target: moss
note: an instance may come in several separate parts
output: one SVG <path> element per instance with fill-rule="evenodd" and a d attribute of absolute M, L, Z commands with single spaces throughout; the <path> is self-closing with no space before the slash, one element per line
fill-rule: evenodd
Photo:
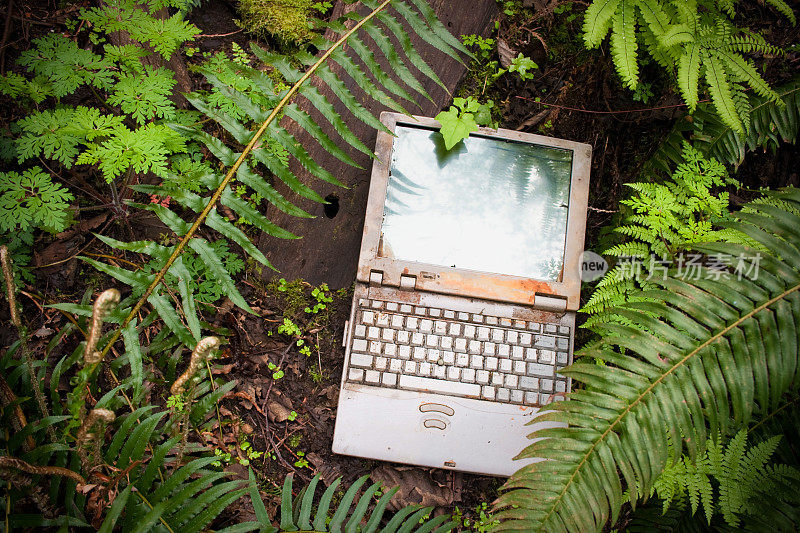
<path fill-rule="evenodd" d="M 307 41 L 311 34 L 309 17 L 312 9 L 312 0 L 239 0 L 238 9 L 241 16 L 240 26 L 250 33 L 265 36 L 272 36 L 284 44 L 292 44 Z"/>

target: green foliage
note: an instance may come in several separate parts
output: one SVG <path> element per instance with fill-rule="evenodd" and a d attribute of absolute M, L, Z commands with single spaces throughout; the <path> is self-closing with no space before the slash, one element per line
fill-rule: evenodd
<path fill-rule="evenodd" d="M 734 2 L 719 2 L 715 0 L 703 0 L 687 3 L 672 3 L 661 0 L 594 0 L 586 12 L 584 22 L 584 40 L 588 49 L 598 47 L 607 34 L 611 33 L 611 53 L 618 73 L 624 85 L 633 90 L 637 88 L 639 81 L 639 44 L 643 45 L 652 58 L 664 68 L 676 74 L 678 87 L 691 112 L 696 110 L 700 97 L 700 80 L 704 79 L 716 112 L 723 123 L 738 133 L 745 133 L 745 124 L 750 123 L 750 109 L 745 92 L 746 86 L 768 101 L 779 102 L 779 96 L 767 83 L 743 54 L 780 54 L 780 50 L 770 45 L 759 35 L 736 27 L 730 21 L 734 15 Z M 781 0 L 774 0 L 771 4 L 794 24 L 796 19 L 791 9 Z"/>
<path fill-rule="evenodd" d="M 512 61 L 508 68 L 508 72 L 517 72 L 522 80 L 528 80 L 533 79 L 533 74 L 528 71 L 538 69 L 538 65 L 529 58 L 525 56 L 520 52 Z"/>
<path fill-rule="evenodd" d="M 327 487 L 323 494 L 317 500 L 316 493 L 320 478 L 316 476 L 294 496 L 292 475 L 286 476 L 281 494 L 281 503 L 278 515 L 279 526 L 272 524 L 255 483 L 255 476 L 250 471 L 250 496 L 258 522 L 249 522 L 247 531 L 258 529 L 263 533 L 276 533 L 280 531 L 313 531 L 317 532 L 358 531 L 365 533 L 393 533 L 401 531 L 422 533 L 426 532 L 443 533 L 452 530 L 455 524 L 445 515 L 429 519 L 433 507 L 407 506 L 388 517 L 388 521 L 384 527 L 380 528 L 388 505 L 398 488 L 383 491 L 379 483 L 370 484 L 356 500 L 357 495 L 369 476 L 363 476 L 350 485 L 337 505 L 332 508 L 332 501 L 341 482 L 341 478 L 337 479 Z M 374 498 L 379 498 L 376 504 L 372 505 Z"/>
<path fill-rule="evenodd" d="M 311 18 L 313 10 L 320 11 L 326 10 L 324 4 L 310 0 L 238 0 L 237 7 L 241 17 L 240 25 L 249 32 L 263 36 L 269 35 L 274 37 L 284 44 L 302 43 L 311 37 Z"/>
<path fill-rule="evenodd" d="M 769 460 L 782 438 L 778 434 L 747 449 L 746 450 L 747 432 L 741 429 L 724 448 L 720 438 L 707 440 L 704 451 L 692 459 L 683 456 L 678 461 L 668 463 L 653 485 L 651 496 L 655 494 L 662 500 L 664 514 L 674 502 L 679 508 L 689 502 L 693 515 L 701 504 L 709 525 L 714 514 L 721 513 L 725 521 L 732 527 L 739 527 L 741 520 L 740 515 L 753 515 L 761 512 L 761 501 L 767 498 L 792 502 L 800 485 L 800 471 L 787 465 L 770 464 Z M 712 479 L 715 483 L 717 496 L 715 501 Z"/>
<path fill-rule="evenodd" d="M 751 109 L 749 122 L 745 123 L 745 133 L 738 132 L 720 120 L 718 116 L 712 112 L 708 104 L 699 104 L 693 116 L 678 121 L 672 131 L 653 156 L 648 164 L 653 170 L 668 173 L 669 166 L 680 162 L 680 148 L 687 136 L 696 148 L 708 157 L 712 157 L 735 168 L 743 162 L 746 153 L 761 148 L 774 152 L 782 142 L 795 143 L 800 129 L 800 78 L 775 89 L 781 100 L 779 103 L 757 95 L 750 95 L 748 105 Z"/>
<path fill-rule="evenodd" d="M 508 480 L 498 501 L 500 530 L 599 531 L 607 521 L 616 522 L 623 500 L 623 482 L 634 502 L 650 494 L 656 479 L 669 462 L 676 463 L 678 450 L 685 450 L 691 459 L 698 456 L 709 435 L 733 435 L 755 419 L 781 408 L 783 395 L 798 390 L 800 362 L 797 325 L 800 319 L 800 218 L 794 212 L 751 203 L 747 212 L 737 213 L 725 226 L 748 235 L 760 248 L 728 243 L 697 245 L 693 249 L 704 254 L 744 255 L 751 266 L 758 264 L 759 270 L 741 278 L 731 275 L 715 278 L 707 267 L 697 279 L 684 280 L 671 275 L 655 281 L 659 288 L 646 294 L 654 301 L 627 304 L 614 311 L 631 319 L 631 326 L 609 324 L 599 327 L 603 341 L 578 351 L 577 362 L 562 371 L 578 384 L 565 401 L 552 405 L 552 412 L 538 419 L 564 423 L 562 427 L 536 430 L 531 437 L 538 439 L 521 453 L 520 458 L 539 457 L 547 460 L 523 467 Z M 800 190 L 791 188 L 773 195 L 779 200 L 800 209 Z M 669 451 L 668 441 L 682 444 Z"/>
<path fill-rule="evenodd" d="M 155 69 L 149 66 L 144 66 L 144 72 L 137 72 L 133 71 L 122 75 L 114 86 L 111 94 L 108 99 L 109 104 L 120 106 L 122 112 L 130 115 L 140 126 L 156 118 L 173 118 L 175 114 L 174 104 L 168 99 L 176 82 L 171 72 L 162 67 Z"/>
<path fill-rule="evenodd" d="M 491 122 L 491 107 L 494 103 L 481 104 L 472 97 L 464 98 L 457 97 L 448 110 L 440 112 L 435 118 L 441 125 L 440 132 L 444 139 L 446 149 L 449 150 L 464 139 L 468 137 L 471 132 L 477 131 L 479 125 L 489 126 Z"/>
<path fill-rule="evenodd" d="M 14 172 L 0 173 L 0 233 L 9 233 L 18 231 L 29 232 L 35 229 L 45 229 L 52 232 L 59 232 L 67 227 L 69 218 L 68 209 L 70 201 L 74 200 L 73 195 L 57 183 L 53 183 L 49 174 L 44 173 L 40 167 L 36 166 L 25 171 L 21 174 Z"/>
<path fill-rule="evenodd" d="M 713 159 L 707 159 L 687 143 L 683 143 L 682 160 L 670 178 L 662 183 L 637 182 L 628 184 L 635 192 L 634 196 L 619 203 L 628 208 L 627 213 L 614 231 L 624 236 L 625 241 L 606 250 L 604 254 L 622 259 L 599 282 L 582 311 L 592 315 L 584 326 L 588 327 L 611 320 L 621 320 L 608 310 L 631 300 L 631 295 L 643 289 L 655 288 L 651 278 L 664 272 L 665 266 L 676 263 L 677 255 L 695 242 L 723 242 L 740 243 L 749 242 L 743 234 L 719 226 L 728 219 L 729 197 L 727 192 L 711 192 L 725 186 L 738 186 L 738 182 L 730 177 L 722 164 Z M 647 301 L 646 297 L 640 296 L 640 301 Z"/>

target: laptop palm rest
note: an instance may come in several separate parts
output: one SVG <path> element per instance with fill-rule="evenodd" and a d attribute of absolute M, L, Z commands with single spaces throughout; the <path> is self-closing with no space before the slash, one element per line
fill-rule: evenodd
<path fill-rule="evenodd" d="M 526 464 L 535 461 L 530 459 L 515 461 L 513 457 L 532 442 L 524 436 L 539 428 L 559 426 L 550 422 L 534 423 L 526 427 L 540 412 L 539 408 L 395 389 L 387 389 L 357 384 L 345 383 L 342 387 L 332 449 L 337 453 L 432 467 L 502 476 L 508 476 Z M 517 431 L 509 430 L 514 426 L 520 427 Z"/>

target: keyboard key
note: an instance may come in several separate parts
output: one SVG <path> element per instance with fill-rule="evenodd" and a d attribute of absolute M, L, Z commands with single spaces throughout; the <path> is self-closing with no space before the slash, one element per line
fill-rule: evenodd
<path fill-rule="evenodd" d="M 415 307 L 415 314 L 422 316 L 425 316 L 427 313 L 427 309 L 428 308 L 416 306 L 418 307 Z"/>
<path fill-rule="evenodd" d="M 367 341 L 363 339 L 355 339 L 353 342 L 353 351 L 359 351 L 361 352 L 366 351 L 367 347 Z"/>
<path fill-rule="evenodd" d="M 362 314 L 362 321 L 366 324 L 374 324 L 375 318 L 375 316 L 373 312 L 369 311 L 364 311 Z"/>
<path fill-rule="evenodd" d="M 476 354 L 481 353 L 481 342 L 476 340 L 470 340 L 469 343 L 468 347 L 468 351 L 469 353 Z"/>
<path fill-rule="evenodd" d="M 356 353 L 352 353 L 350 357 L 350 365 L 360 367 L 371 367 L 373 359 L 371 355 Z"/>
<path fill-rule="evenodd" d="M 484 342 L 484 347 L 483 354 L 486 355 L 491 356 L 495 355 L 496 347 L 495 343 L 489 342 Z"/>
<path fill-rule="evenodd" d="M 540 324 L 535 322 L 530 322 L 528 323 L 528 327 L 527 329 L 532 332 L 535 333 L 540 332 L 541 328 Z"/>
<path fill-rule="evenodd" d="M 497 352 L 498 356 L 503 357 L 509 357 L 510 355 L 510 346 L 505 344 L 500 344 L 497 348 Z"/>
<path fill-rule="evenodd" d="M 523 403 L 524 399 L 524 395 L 523 391 L 516 390 L 512 390 L 511 393 L 511 402 L 516 403 Z"/>
<path fill-rule="evenodd" d="M 458 355 L 457 353 L 455 360 L 455 364 L 460 367 L 465 367 L 469 366 L 469 362 L 470 356 L 466 354 L 460 353 Z"/>
<path fill-rule="evenodd" d="M 486 369 L 489 370 L 497 370 L 498 366 L 498 359 L 494 357 L 487 357 L 484 364 Z"/>
<path fill-rule="evenodd" d="M 558 350 L 562 350 L 564 351 L 569 349 L 569 338 L 560 337 L 558 339 L 557 337 L 556 345 Z"/>
<path fill-rule="evenodd" d="M 404 318 L 403 315 L 392 315 L 391 322 L 391 326 L 394 328 L 398 328 L 398 329 L 403 327 Z"/>
<path fill-rule="evenodd" d="M 484 318 L 482 315 L 476 314 L 472 314 L 472 321 L 476 323 L 483 323 Z"/>
<path fill-rule="evenodd" d="M 453 319 L 455 318 L 455 312 L 451 310 L 444 310 L 443 312 L 443 316 L 444 318 Z"/>
<path fill-rule="evenodd" d="M 569 335 L 570 331 L 570 327 L 568 326 L 560 326 L 559 329 L 558 333 L 561 335 Z"/>
<path fill-rule="evenodd" d="M 437 348 L 439 344 L 439 339 L 441 338 L 437 335 L 431 334 L 427 335 L 426 336 L 425 343 L 427 347 Z"/>
<path fill-rule="evenodd" d="M 498 317 L 488 316 L 486 317 L 485 318 L 485 323 L 488 325 L 497 325 L 498 323 Z"/>
<path fill-rule="evenodd" d="M 403 368 L 404 375 L 405 374 L 412 374 L 416 373 L 417 367 L 417 363 L 414 361 L 408 360 L 410 361 L 405 361 Z"/>
<path fill-rule="evenodd" d="M 545 364 L 555 364 L 555 353 L 551 350 L 539 350 L 538 361 Z"/>
<path fill-rule="evenodd" d="M 364 376 L 364 371 L 361 369 L 354 368 L 350 368 L 348 374 L 348 379 L 351 381 L 362 381 Z"/>
<path fill-rule="evenodd" d="M 519 343 L 522 345 L 526 346 L 530 346 L 532 342 L 532 335 L 529 333 L 520 333 L 519 338 Z"/>
<path fill-rule="evenodd" d="M 482 369 L 484 364 L 484 357 L 477 355 L 473 355 L 471 358 L 471 362 L 470 366 L 473 368 L 478 369 Z"/>
<path fill-rule="evenodd" d="M 387 342 L 394 342 L 395 330 L 389 329 L 384 329 L 382 332 L 382 340 L 386 341 Z"/>
<path fill-rule="evenodd" d="M 365 373 L 365 382 L 373 384 L 377 384 L 380 383 L 380 372 L 373 370 L 367 370 Z"/>
<path fill-rule="evenodd" d="M 413 307 L 411 305 L 405 304 L 401 304 L 400 308 L 400 312 L 403 313 L 410 313 L 413 311 Z"/>
<path fill-rule="evenodd" d="M 477 338 L 478 340 L 487 341 L 490 339 L 490 328 L 486 327 L 481 327 L 477 328 Z"/>
<path fill-rule="evenodd" d="M 429 319 L 424 319 L 420 321 L 419 328 L 421 332 L 426 333 L 432 333 L 433 331 L 433 321 Z"/>
<path fill-rule="evenodd" d="M 566 365 L 568 362 L 568 353 L 564 352 L 558 352 L 557 355 L 557 363 L 560 365 Z"/>
<path fill-rule="evenodd" d="M 397 311 L 399 308 L 399 304 L 395 302 L 387 302 L 386 307 L 387 311 Z"/>
<path fill-rule="evenodd" d="M 378 341 L 371 341 L 368 347 L 368 351 L 373 354 L 377 355 L 381 353 L 382 343 Z"/>
<path fill-rule="evenodd" d="M 526 328 L 526 321 L 517 319 L 513 321 L 513 325 L 515 328 L 522 329 Z"/>
<path fill-rule="evenodd" d="M 452 365 L 455 364 L 455 354 L 452 352 L 448 351 L 444 351 L 443 353 L 442 351 L 442 358 L 444 363 L 448 365 Z"/>
<path fill-rule="evenodd" d="M 465 382 L 471 382 L 475 381 L 476 373 L 475 369 L 469 368 L 463 368 L 461 371 L 461 380 Z"/>
<path fill-rule="evenodd" d="M 432 367 L 431 363 L 427 362 L 421 362 L 418 366 L 418 374 L 424 376 L 430 376 L 430 375 L 432 371 Z"/>
<path fill-rule="evenodd" d="M 440 341 L 441 347 L 444 349 L 452 349 L 453 347 L 453 341 L 452 337 L 447 336 L 443 336 Z"/>
<path fill-rule="evenodd" d="M 529 376 L 524 376 L 519 378 L 519 388 L 526 390 L 539 390 L 539 382 L 538 378 L 528 377 Z"/>
<path fill-rule="evenodd" d="M 410 343 L 410 336 L 411 336 L 409 332 L 404 330 L 399 330 L 396 335 L 397 339 L 397 343 L 403 344 L 407 344 Z"/>
<path fill-rule="evenodd" d="M 518 381 L 519 377 L 517 375 L 511 374 L 507 374 L 505 377 L 505 386 L 512 389 L 516 389 L 518 386 Z"/>
<path fill-rule="evenodd" d="M 498 372 L 493 372 L 491 378 L 491 384 L 495 386 L 502 386 L 504 383 L 504 379 L 503 374 L 502 374 Z"/>
<path fill-rule="evenodd" d="M 362 324 L 359 324 L 355 326 L 354 335 L 356 337 L 360 337 L 362 338 L 366 336 L 366 326 Z"/>
<path fill-rule="evenodd" d="M 549 379 L 541 379 L 540 382 L 540 389 L 544 392 L 552 392 L 553 390 L 553 380 Z"/>
<path fill-rule="evenodd" d="M 466 324 L 463 328 L 463 335 L 468 338 L 475 338 L 476 328 L 475 326 L 470 324 Z"/>
<path fill-rule="evenodd" d="M 457 316 L 458 320 L 465 321 L 469 320 L 469 313 L 463 312 L 458 312 Z"/>
<path fill-rule="evenodd" d="M 411 344 L 413 345 L 422 346 L 424 342 L 424 336 L 422 333 L 416 332 L 412 334 L 411 339 Z"/>
<path fill-rule="evenodd" d="M 447 322 L 437 320 L 434 324 L 434 332 L 438 335 L 442 335 L 446 334 L 447 330 Z"/>
<path fill-rule="evenodd" d="M 551 349 L 555 348 L 555 342 L 556 338 L 551 336 L 541 335 L 537 335 L 535 338 L 535 345 L 540 348 Z"/>
<path fill-rule="evenodd" d="M 512 361 L 509 359 L 501 359 L 499 363 L 499 369 L 503 372 L 511 372 L 512 370 Z"/>
<path fill-rule="evenodd" d="M 507 318 L 502 317 L 500 318 L 499 319 L 499 324 L 502 326 L 507 327 L 511 327 L 512 325 L 512 320 Z"/>
<path fill-rule="evenodd" d="M 429 311 L 429 315 L 432 317 L 440 317 L 442 312 L 440 309 L 436 308 L 431 308 Z"/>
<path fill-rule="evenodd" d="M 447 368 L 447 379 L 456 381 L 460 379 L 461 375 L 461 370 L 457 367 L 451 366 Z"/>
<path fill-rule="evenodd" d="M 511 357 L 514 359 L 522 359 L 523 357 L 524 352 L 524 348 L 521 346 L 513 346 L 511 352 Z"/>
<path fill-rule="evenodd" d="M 481 396 L 486 399 L 490 400 L 494 400 L 495 396 L 495 388 L 490 386 L 483 386 L 481 390 Z"/>
<path fill-rule="evenodd" d="M 406 322 L 406 328 L 410 330 L 416 330 L 417 328 L 419 323 L 419 319 L 415 317 L 407 317 Z"/>
<path fill-rule="evenodd" d="M 413 360 L 414 359 L 420 361 L 425 359 L 426 355 L 426 351 L 424 348 L 420 347 L 414 347 L 412 353 Z"/>
<path fill-rule="evenodd" d="M 444 379 L 446 375 L 446 367 L 441 365 L 435 364 L 434 364 L 432 369 L 432 373 L 433 377 L 441 379 Z"/>
<path fill-rule="evenodd" d="M 449 334 L 452 336 L 459 336 L 461 333 L 461 324 L 457 323 L 451 323 L 449 327 Z"/>
<path fill-rule="evenodd" d="M 526 392 L 525 395 L 525 403 L 531 405 L 537 405 L 539 402 L 538 393 L 534 392 Z"/>
<path fill-rule="evenodd" d="M 391 359 L 389 363 L 389 369 L 393 372 L 399 372 L 403 369 L 402 368 L 403 361 L 399 359 Z"/>
<path fill-rule="evenodd" d="M 520 374 L 521 375 L 526 373 L 526 365 L 525 361 L 514 361 L 514 366 L 513 370 L 516 374 Z"/>
<path fill-rule="evenodd" d="M 367 338 L 370 339 L 379 339 L 380 335 L 380 329 L 377 327 L 372 326 L 367 329 Z"/>
<path fill-rule="evenodd" d="M 396 386 L 397 380 L 397 374 L 389 373 L 384 373 L 382 376 L 382 384 L 386 386 L 390 386 L 392 387 Z"/>
<path fill-rule="evenodd" d="M 481 391 L 481 387 L 475 384 L 456 382 L 405 375 L 399 376 L 399 386 L 405 388 L 449 394 L 468 396 L 479 396 Z"/>
<path fill-rule="evenodd" d="M 555 382 L 555 391 L 558 392 L 562 392 L 560 393 L 566 392 L 566 382 L 562 380 L 558 380 L 556 381 Z"/>
<path fill-rule="evenodd" d="M 547 377 L 553 377 L 554 373 L 554 368 L 552 365 L 548 365 L 536 363 L 528 363 L 528 374 Z"/>
<path fill-rule="evenodd" d="M 376 369 L 379 370 L 384 370 L 387 368 L 388 364 L 388 359 L 385 357 L 376 357 L 374 363 Z"/>
<path fill-rule="evenodd" d="M 506 341 L 510 344 L 515 344 L 519 342 L 519 335 L 517 331 L 512 330 L 507 332 Z"/>
<path fill-rule="evenodd" d="M 455 341 L 455 350 L 461 352 L 465 352 L 467 348 L 467 340 L 463 338 L 456 338 Z"/>
<path fill-rule="evenodd" d="M 538 356 L 538 350 L 534 348 L 526 348 L 525 353 L 525 359 L 529 361 L 536 361 Z"/>
<path fill-rule="evenodd" d="M 490 374 L 488 371 L 484 370 L 477 370 L 476 373 L 476 382 L 480 384 L 489 384 Z"/>
<path fill-rule="evenodd" d="M 554 324 L 545 324 L 544 327 L 544 333 L 553 334 L 557 333 L 558 329 L 558 326 Z"/>
<path fill-rule="evenodd" d="M 509 401 L 510 399 L 510 393 L 509 389 L 503 388 L 498 388 L 496 396 L 498 401 Z"/>
<path fill-rule="evenodd" d="M 402 345 L 398 347 L 398 351 L 397 356 L 398 357 L 402 359 L 409 359 L 411 356 L 411 348 L 408 346 Z"/>
<path fill-rule="evenodd" d="M 376 325 L 382 327 L 388 327 L 390 322 L 390 315 L 387 313 L 379 312 L 376 316 Z"/>
<path fill-rule="evenodd" d="M 377 309 L 381 309 L 383 306 L 383 302 L 381 301 L 376 300 L 372 301 L 372 308 Z"/>
<path fill-rule="evenodd" d="M 389 357 L 394 357 L 396 356 L 397 346 L 396 344 L 385 344 L 384 347 L 384 354 Z"/>

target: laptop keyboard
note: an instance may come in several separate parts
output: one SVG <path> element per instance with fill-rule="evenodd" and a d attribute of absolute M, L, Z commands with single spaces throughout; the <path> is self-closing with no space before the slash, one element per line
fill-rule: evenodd
<path fill-rule="evenodd" d="M 346 381 L 390 388 L 423 391 L 525 405 L 541 405 L 562 398 L 566 390 L 567 379 L 554 373 L 567 365 L 569 360 L 570 328 L 556 324 L 543 323 L 368 299 L 361 299 L 357 310 L 350 358 Z"/>

